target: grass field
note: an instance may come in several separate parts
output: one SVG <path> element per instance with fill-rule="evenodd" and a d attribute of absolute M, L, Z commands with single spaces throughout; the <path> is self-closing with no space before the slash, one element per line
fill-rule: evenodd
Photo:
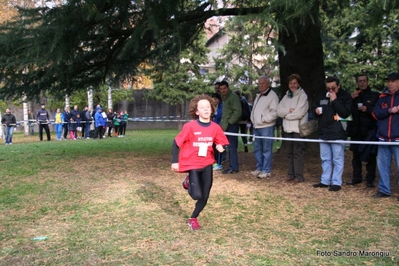
<path fill-rule="evenodd" d="M 399 203 L 396 199 L 397 193 L 397 179 L 393 181 L 394 198 L 374 200 L 371 196 L 372 192 L 363 188 L 346 188 L 336 193 L 311 188 L 311 181 L 317 181 L 319 166 L 307 160 L 306 169 L 315 174 L 308 174 L 308 181 L 297 186 L 288 186 L 282 183 L 286 169 L 286 158 L 275 154 L 273 177 L 269 180 L 257 180 L 249 176 L 248 171 L 253 170 L 253 154 L 239 153 L 240 161 L 244 162 L 238 175 L 226 176 L 216 172 L 210 200 L 198 219 L 203 229 L 191 232 L 186 223 L 195 203 L 181 187 L 183 175 L 170 172 L 171 154 L 171 142 L 178 131 L 172 130 L 145 130 L 140 131 L 129 131 L 125 138 L 109 138 L 101 140 L 91 140 L 38 142 L 38 137 L 27 137 L 17 134 L 11 146 L 0 145 L 0 265 L 398 265 Z"/>

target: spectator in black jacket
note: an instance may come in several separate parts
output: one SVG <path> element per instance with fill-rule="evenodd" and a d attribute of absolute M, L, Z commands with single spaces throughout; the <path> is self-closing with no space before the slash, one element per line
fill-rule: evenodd
<path fill-rule="evenodd" d="M 316 99 L 312 107 L 312 112 L 318 120 L 319 138 L 322 140 L 344 140 L 348 137 L 342 123 L 342 119 L 348 118 L 351 114 L 352 104 L 351 94 L 341 89 L 340 83 L 338 78 L 334 76 L 330 76 L 326 78 L 326 88 Z M 316 188 L 325 188 L 330 187 L 329 191 L 338 191 L 341 189 L 342 181 L 342 176 L 344 168 L 344 157 L 345 143 L 330 143 L 320 142 L 320 155 L 322 163 L 322 169 L 321 182 L 312 186 Z"/>
<path fill-rule="evenodd" d="M 77 115 L 81 113 L 80 112 L 79 109 L 77 105 L 74 105 L 73 111 L 72 109 L 71 112 L 71 116 L 73 119 L 73 121 L 76 121 L 77 119 Z M 74 137 L 76 138 L 78 137 L 77 132 L 77 127 L 75 127 L 74 132 Z"/>
<path fill-rule="evenodd" d="M 241 138 L 243 142 L 244 146 L 244 152 L 248 153 L 248 148 L 247 143 L 248 145 L 248 140 L 246 134 L 248 133 L 247 123 L 250 121 L 250 113 L 251 113 L 249 105 L 247 99 L 243 96 L 241 91 L 240 90 L 236 90 L 235 93 L 236 94 L 239 96 L 241 103 L 242 110 L 242 114 L 239 124 L 240 133 L 245 135 L 242 135 Z"/>
<path fill-rule="evenodd" d="M 66 140 L 67 138 L 68 132 L 69 134 L 69 129 L 68 124 L 69 126 L 71 116 L 70 109 L 69 107 L 65 107 L 64 112 L 64 118 L 63 129 L 64 127 L 63 139 Z"/>
<path fill-rule="evenodd" d="M 16 126 L 16 119 L 14 114 L 12 114 L 10 109 L 8 108 L 7 107 L 6 112 L 2 117 L 1 122 L 3 124 L 5 131 L 5 144 L 7 145 L 11 145 L 12 143 L 12 138 L 14 130 Z"/>
<path fill-rule="evenodd" d="M 86 119 L 86 113 L 88 108 L 86 105 L 83 110 L 80 112 L 81 126 L 82 129 L 81 136 L 83 138 L 87 137 L 85 136 L 86 130 L 85 131 L 87 122 Z M 78 137 L 80 137 L 79 135 Z"/>
<path fill-rule="evenodd" d="M 75 105 L 73 109 L 72 111 L 71 109 L 71 115 L 74 120 L 76 120 L 76 118 L 77 114 L 81 114 L 80 113 L 79 109 L 77 105 Z"/>
<path fill-rule="evenodd" d="M 357 89 L 351 94 L 353 101 L 352 113 L 353 119 L 348 128 L 348 133 L 353 141 L 369 141 L 373 140 L 377 141 L 376 135 L 377 131 L 377 125 L 376 121 L 372 115 L 372 111 L 379 97 L 380 93 L 370 90 L 368 76 L 365 74 L 360 74 L 356 76 Z M 367 172 L 366 177 L 367 187 L 373 187 L 376 176 L 376 165 L 377 145 L 365 145 L 351 144 L 350 149 L 353 155 L 352 162 L 353 173 L 352 180 L 346 184 L 351 185 L 355 185 L 362 182 L 362 161 L 367 162 L 366 167 Z"/>
<path fill-rule="evenodd" d="M 115 113 L 114 113 L 112 108 L 108 108 L 107 117 L 108 136 L 108 137 L 112 137 L 112 131 L 114 127 L 113 120 L 115 116 Z"/>
<path fill-rule="evenodd" d="M 47 140 L 50 141 L 51 139 L 49 127 L 50 116 L 48 112 L 45 108 L 45 104 L 41 104 L 41 108 L 37 111 L 36 116 L 36 120 L 39 126 L 39 137 L 41 142 L 43 139 L 43 128 L 45 131 L 47 136 Z"/>

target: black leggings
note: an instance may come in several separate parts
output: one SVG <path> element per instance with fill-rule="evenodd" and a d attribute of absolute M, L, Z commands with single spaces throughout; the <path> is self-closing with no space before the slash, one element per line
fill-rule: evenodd
<path fill-rule="evenodd" d="M 193 199 L 197 201 L 195 205 L 195 208 L 190 218 L 197 218 L 200 213 L 206 205 L 209 197 L 211 188 L 213 183 L 213 172 L 212 165 L 200 169 L 190 170 L 189 173 L 189 187 L 188 192 Z"/>

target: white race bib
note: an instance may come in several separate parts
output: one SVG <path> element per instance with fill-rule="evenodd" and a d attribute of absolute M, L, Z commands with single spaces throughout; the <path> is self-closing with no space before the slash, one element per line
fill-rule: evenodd
<path fill-rule="evenodd" d="M 200 143 L 199 146 L 198 156 L 202 157 L 206 157 L 207 153 L 207 149 L 208 147 L 207 143 Z"/>

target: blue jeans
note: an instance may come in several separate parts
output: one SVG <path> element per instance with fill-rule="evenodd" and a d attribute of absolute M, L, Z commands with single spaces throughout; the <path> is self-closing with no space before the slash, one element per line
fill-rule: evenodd
<path fill-rule="evenodd" d="M 89 135 L 91 123 L 90 121 L 87 121 L 85 127 L 85 137 L 87 138 L 91 137 Z"/>
<path fill-rule="evenodd" d="M 322 162 L 322 168 L 321 183 L 325 185 L 333 185 L 342 186 L 342 176 L 344 168 L 344 157 L 345 143 L 320 143 L 320 155 Z"/>
<path fill-rule="evenodd" d="M 57 140 L 61 140 L 61 137 L 63 129 L 63 124 L 55 124 L 55 129 L 57 137 Z"/>
<path fill-rule="evenodd" d="M 33 135 L 34 135 L 34 124 L 30 122 L 28 123 L 30 134 Z"/>
<path fill-rule="evenodd" d="M 390 181 L 392 155 L 394 155 L 394 159 L 398 168 L 399 164 L 399 146 L 397 145 L 379 145 L 378 148 L 377 163 L 378 169 L 380 176 L 378 187 L 380 192 L 390 195 L 391 194 Z M 399 171 L 398 173 L 398 179 L 399 177 Z"/>
<path fill-rule="evenodd" d="M 230 165 L 229 165 L 228 169 L 235 171 L 239 171 L 238 158 L 238 150 L 237 152 L 238 144 L 238 136 L 233 136 L 227 135 L 227 136 L 229 142 L 228 149 L 229 157 L 229 161 Z M 229 124 L 225 132 L 238 133 L 239 129 L 239 125 L 238 123 L 236 124 L 232 124 L 234 125 Z"/>
<path fill-rule="evenodd" d="M 271 172 L 272 164 L 273 149 L 273 145 L 274 139 L 258 138 L 264 136 L 269 137 L 274 137 L 274 132 L 275 126 L 270 127 L 260 128 L 254 128 L 253 130 L 255 138 L 254 143 L 254 153 L 257 164 L 256 165 L 257 170 L 264 172 L 269 173 Z"/>
<path fill-rule="evenodd" d="M 12 143 L 12 136 L 14 131 L 14 127 L 12 126 L 6 126 L 5 129 L 5 143 L 8 144 Z"/>

